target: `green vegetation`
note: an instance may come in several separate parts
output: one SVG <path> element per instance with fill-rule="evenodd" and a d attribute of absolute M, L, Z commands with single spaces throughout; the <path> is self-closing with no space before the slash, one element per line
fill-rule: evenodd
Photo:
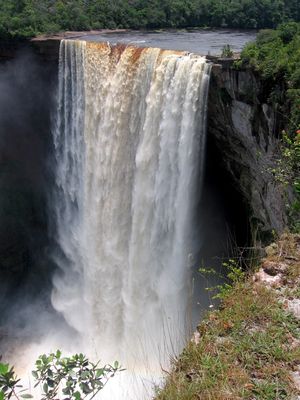
<path fill-rule="evenodd" d="M 234 54 L 229 44 L 228 44 L 223 47 L 221 56 L 226 58 L 230 58 L 233 57 Z"/>
<path fill-rule="evenodd" d="M 174 361 L 173 367 L 166 379 L 165 387 L 157 390 L 156 400 L 226 400 L 251 399 L 267 400 L 296 398 L 297 390 L 291 376 L 293 369 L 297 367 L 300 357 L 299 337 L 300 339 L 299 322 L 294 315 L 288 312 L 285 305 L 287 299 L 299 298 L 300 264 L 300 236 L 287 234 L 278 241 L 273 255 L 264 260 L 264 265 L 275 268 L 280 264 L 282 276 L 281 290 L 272 289 L 259 281 L 254 281 L 253 277 L 240 274 L 234 266 L 232 274 L 235 283 L 222 292 L 222 301 L 220 309 L 209 313 L 197 328 L 197 336 L 186 347 L 178 360 Z"/>
<path fill-rule="evenodd" d="M 62 357 L 60 350 L 55 353 L 41 355 L 36 362 L 36 369 L 31 372 L 36 382 L 35 387 L 40 386 L 42 392 L 41 396 L 42 400 L 51 400 L 59 398 L 61 393 L 64 398 L 70 400 L 75 400 L 92 399 L 106 384 L 116 373 L 122 370 L 118 362 L 115 362 L 113 366 L 107 364 L 103 367 L 99 367 L 99 362 L 95 364 L 91 362 L 82 354 L 76 354 L 70 357 Z M 33 397 L 29 392 L 20 385 L 20 380 L 16 375 L 14 368 L 9 366 L 9 364 L 0 363 L 0 400 L 5 400 L 14 399 L 18 400 L 23 399 L 29 399 Z"/>
<path fill-rule="evenodd" d="M 295 131 L 300 128 L 300 32 L 300 23 L 290 22 L 281 25 L 275 30 L 264 30 L 259 33 L 256 41 L 247 45 L 242 52 L 241 57 L 241 61 L 237 62 L 238 65 L 249 66 L 255 69 L 269 85 L 273 87 L 272 95 L 269 101 L 278 102 L 283 100 L 287 102 L 284 114 L 289 107 L 291 113 L 290 115 L 289 128 Z M 286 94 L 286 99 L 280 99 L 281 93 L 279 86 L 280 84 L 284 85 L 283 89 Z"/>
<path fill-rule="evenodd" d="M 292 20 L 300 21 L 300 12 L 298 0 L 146 0 L 89 0 L 1 0 L 0 5 L 0 38 L 15 37 L 19 38 L 30 37 L 42 33 L 52 33 L 61 30 L 83 30 L 107 28 L 113 29 L 118 28 L 148 29 L 159 28 L 210 27 L 251 28 L 273 28 L 283 22 Z"/>
<path fill-rule="evenodd" d="M 222 265 L 223 269 L 222 273 L 218 273 L 213 267 L 208 269 L 203 267 L 198 270 L 199 273 L 204 276 L 218 276 L 218 278 L 226 281 L 222 283 L 205 289 L 211 292 L 215 292 L 212 299 L 222 299 L 226 298 L 227 294 L 230 294 L 234 285 L 245 279 L 245 273 L 241 264 L 240 260 L 234 259 L 230 259 L 226 262 L 223 262 Z"/>
<path fill-rule="evenodd" d="M 291 137 L 284 130 L 282 133 L 282 140 L 278 156 L 273 166 L 270 170 L 274 177 L 277 183 L 281 185 L 286 189 L 286 193 L 288 194 L 289 189 L 293 192 L 293 197 L 286 195 L 286 201 L 287 213 L 289 220 L 289 225 L 292 232 L 300 232 L 300 129 L 296 131 L 296 135 Z"/>
<path fill-rule="evenodd" d="M 295 22 L 281 24 L 276 30 L 264 30 L 259 33 L 256 41 L 247 45 L 242 52 L 241 59 L 235 63 L 235 67 L 249 67 L 258 72 L 262 78 L 265 85 L 271 89 L 271 93 L 269 102 L 276 106 L 276 112 L 282 115 L 287 129 L 282 132 L 281 142 L 276 159 L 273 166 L 270 170 L 272 172 L 277 183 L 281 184 L 286 190 L 286 204 L 287 204 L 290 227 L 293 231 L 300 232 L 300 196 L 300 24 Z M 291 188 L 293 196 L 288 195 Z"/>

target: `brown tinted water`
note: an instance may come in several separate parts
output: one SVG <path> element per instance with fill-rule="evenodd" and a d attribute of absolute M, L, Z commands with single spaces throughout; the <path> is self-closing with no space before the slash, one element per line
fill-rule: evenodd
<path fill-rule="evenodd" d="M 220 29 L 218 30 L 200 30 L 188 31 L 184 30 L 176 31 L 161 31 L 143 32 L 137 31 L 117 32 L 97 34 L 93 34 L 77 38 L 82 40 L 101 42 L 106 41 L 112 44 L 120 43 L 144 47 L 155 47 L 172 50 L 181 50 L 205 55 L 209 54 L 214 55 L 220 55 L 224 46 L 229 44 L 233 52 L 240 52 L 247 42 L 255 40 L 256 35 L 256 31 L 242 31 L 234 30 Z"/>

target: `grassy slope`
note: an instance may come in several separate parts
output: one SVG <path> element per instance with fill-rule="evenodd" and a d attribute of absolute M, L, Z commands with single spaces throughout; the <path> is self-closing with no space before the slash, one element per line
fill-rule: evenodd
<path fill-rule="evenodd" d="M 178 360 L 174 361 L 172 370 L 166 378 L 165 387 L 158 391 L 156 400 L 186 400 L 195 399 L 199 400 L 268 399 L 296 399 L 299 394 L 291 375 L 300 365 L 300 321 L 287 309 L 290 299 L 300 299 L 300 236 L 284 235 L 271 250 L 271 254 L 262 262 L 268 276 L 262 268 L 255 276 L 249 276 L 236 284 L 224 298 L 220 309 L 209 313 L 205 319 L 198 327 L 198 338 L 189 343 Z M 271 280 L 270 284 L 265 284 L 264 279 Z"/>

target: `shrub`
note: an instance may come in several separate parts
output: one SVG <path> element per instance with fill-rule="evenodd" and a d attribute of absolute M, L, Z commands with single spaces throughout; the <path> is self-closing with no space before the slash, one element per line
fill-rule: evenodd
<path fill-rule="evenodd" d="M 42 390 L 41 400 L 50 400 L 57 399 L 62 392 L 64 400 L 71 399 L 75 400 L 92 399 L 106 384 L 116 373 L 123 370 L 117 361 L 112 365 L 99 366 L 99 361 L 95 364 L 88 360 L 84 354 L 76 354 L 70 357 L 62 357 L 61 351 L 57 350 L 56 353 L 44 354 L 39 357 L 35 364 L 35 370 L 31 371 L 36 383 L 35 387 L 40 386 Z M 33 397 L 29 392 L 20 385 L 20 380 L 15 373 L 14 368 L 8 364 L 0 363 L 0 400 L 8 400 L 12 398 L 17 400 L 24 399 L 29 399 Z"/>
<path fill-rule="evenodd" d="M 229 58 L 233 57 L 233 53 L 234 54 L 229 44 L 227 44 L 223 47 L 222 52 L 222 57 Z"/>

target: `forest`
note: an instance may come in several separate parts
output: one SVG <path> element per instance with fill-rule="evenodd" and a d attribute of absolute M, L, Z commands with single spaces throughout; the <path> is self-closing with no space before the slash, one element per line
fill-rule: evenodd
<path fill-rule="evenodd" d="M 282 114 L 289 115 L 289 126 L 291 130 L 298 130 L 300 126 L 300 28 L 300 23 L 290 22 L 278 26 L 276 30 L 265 29 L 259 32 L 256 41 L 246 45 L 241 55 L 241 59 L 235 63 L 236 67 L 250 67 L 259 72 L 263 80 L 269 82 L 270 87 L 273 87 L 272 94 L 270 100 L 278 104 L 283 103 L 286 108 L 282 110 Z M 286 96 L 283 100 L 282 97 L 280 85 L 284 85 L 284 92 Z"/>
<path fill-rule="evenodd" d="M 116 29 L 120 28 L 143 29 L 178 28 L 209 27 L 238 28 L 250 29 L 273 28 L 284 22 L 292 21 L 300 21 L 300 13 L 299 0 L 113 0 L 55 0 L 0 0 L 0 35 L 2 39 L 15 38 L 19 39 L 31 37 L 44 33 L 53 33 L 65 30 Z"/>

